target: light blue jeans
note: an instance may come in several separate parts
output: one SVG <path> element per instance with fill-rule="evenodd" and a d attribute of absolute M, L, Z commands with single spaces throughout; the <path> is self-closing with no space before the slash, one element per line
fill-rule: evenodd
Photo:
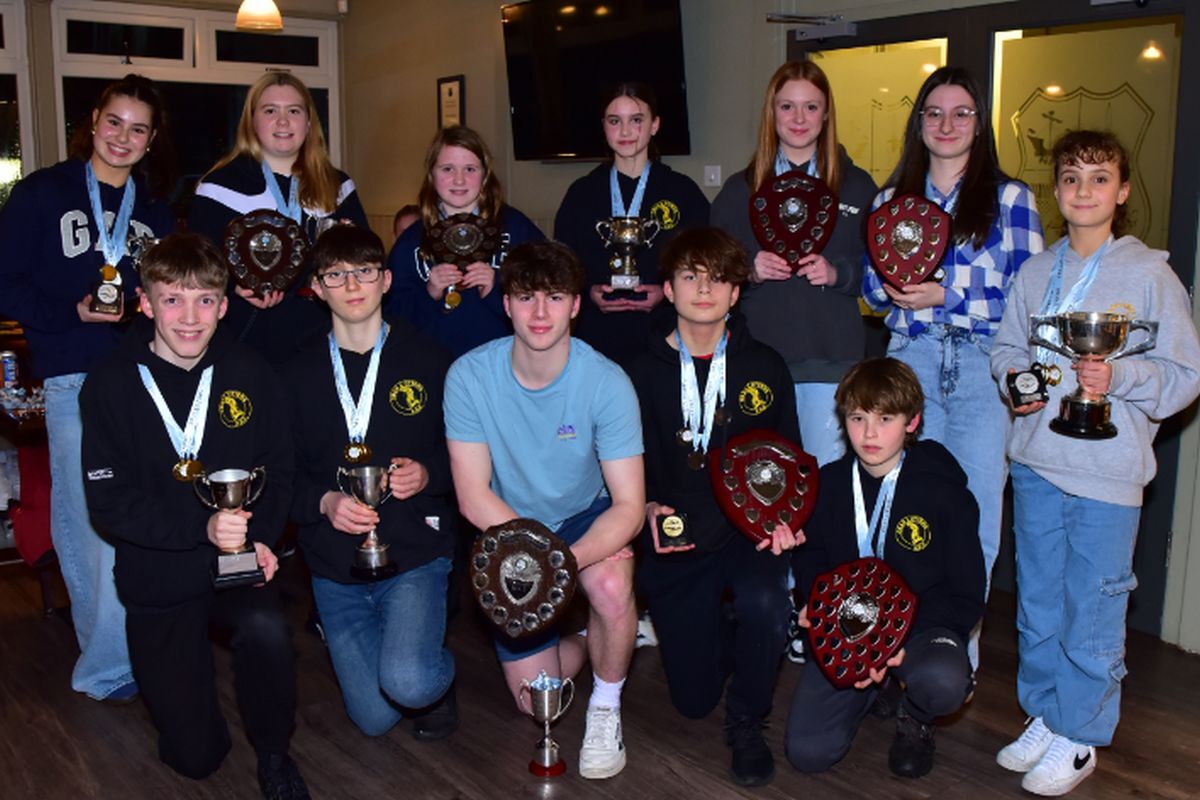
<path fill-rule="evenodd" d="M 1110 744 L 1119 716 L 1121 681 L 1126 673 L 1124 660 L 1127 605 L 1137 582 L 1131 568 L 1141 508 L 1117 505 L 1066 494 L 1024 465 L 1012 464 L 1014 499 L 1014 529 L 1018 598 L 1017 625 L 1019 640 L 1018 696 L 1023 709 L 1031 716 L 1040 716 L 1052 731 L 1084 745 L 1103 746 Z"/>
<path fill-rule="evenodd" d="M 441 558 L 378 583 L 345 584 L 313 575 L 312 585 L 333 666 L 349 717 L 367 736 L 380 736 L 392 728 L 402 718 L 404 710 L 428 707 L 445 695 L 455 675 L 454 657 L 445 646 L 446 601 L 447 580 L 451 566 L 448 558 Z"/>
<path fill-rule="evenodd" d="M 794 384 L 798 419 L 804 450 L 816 458 L 821 467 L 842 457 L 845 452 L 845 441 L 840 421 L 837 414 L 834 398 L 837 384 L 804 382 Z"/>
<path fill-rule="evenodd" d="M 95 699 L 102 699 L 133 680 L 125 633 L 125 610 L 117 595 L 113 573 L 115 554 L 113 546 L 99 536 L 90 524 L 83 485 L 81 454 L 82 423 L 79 407 L 79 393 L 86 375 L 78 373 L 49 378 L 44 381 L 51 478 L 51 537 L 70 600 L 72 618 L 81 654 L 72 673 L 72 688 Z"/>

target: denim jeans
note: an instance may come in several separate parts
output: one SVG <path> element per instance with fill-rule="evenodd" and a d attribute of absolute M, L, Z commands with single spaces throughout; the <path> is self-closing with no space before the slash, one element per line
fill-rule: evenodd
<path fill-rule="evenodd" d="M 1031 716 L 1041 716 L 1052 731 L 1081 744 L 1104 746 L 1110 744 L 1119 716 L 1121 681 L 1127 672 L 1124 663 L 1126 616 L 1129 597 L 1137 582 L 1131 568 L 1141 508 L 1117 505 L 1066 494 L 1022 464 L 1013 464 L 1014 528 L 1018 598 L 1017 622 L 1019 650 L 1018 695 L 1022 708 Z"/>
<path fill-rule="evenodd" d="M 353 722 L 370 737 L 384 734 L 403 717 L 403 710 L 429 707 L 446 693 L 455 675 L 454 657 L 445 646 L 446 590 L 451 561 L 443 557 L 388 579 L 369 584 L 344 584 L 314 575 L 312 579 L 313 592 L 326 635 L 327 645 L 347 712 Z"/>
<path fill-rule="evenodd" d="M 794 384 L 798 419 L 804 450 L 814 456 L 821 467 L 842 457 L 845 452 L 845 441 L 835 405 L 834 397 L 837 383 L 816 383 L 807 382 Z"/>
<path fill-rule="evenodd" d="M 925 396 L 921 438 L 941 442 L 961 465 L 968 478 L 968 486 L 979 506 L 979 533 L 987 581 L 985 600 L 990 587 L 992 569 L 999 551 L 1003 493 L 1008 471 L 1006 450 L 1011 418 L 990 372 L 991 339 L 952 326 L 934 325 L 914 338 L 893 332 L 887 353 L 909 365 L 917 375 Z M 971 665 L 978 667 L 978 626 L 969 643 Z"/>
<path fill-rule="evenodd" d="M 125 610 L 117 595 L 113 573 L 115 550 L 90 525 L 84 491 L 81 458 L 82 423 L 79 407 L 79 393 L 86 374 L 78 373 L 49 378 L 44 381 L 51 478 L 51 537 L 70 599 L 72 619 L 81 653 L 72 673 L 72 688 L 95 699 L 102 699 L 133 680 L 125 628 Z"/>

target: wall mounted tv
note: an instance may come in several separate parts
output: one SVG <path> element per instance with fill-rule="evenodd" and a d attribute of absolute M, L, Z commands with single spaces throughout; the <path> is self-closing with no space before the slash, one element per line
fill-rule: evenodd
<path fill-rule="evenodd" d="M 614 88 L 623 81 L 640 81 L 649 85 L 657 95 L 662 123 L 655 140 L 662 155 L 684 155 L 690 153 L 686 92 L 679 0 L 530 0 L 501 7 L 514 149 L 517 160 L 594 159 L 609 155 L 601 124 L 602 111 Z"/>

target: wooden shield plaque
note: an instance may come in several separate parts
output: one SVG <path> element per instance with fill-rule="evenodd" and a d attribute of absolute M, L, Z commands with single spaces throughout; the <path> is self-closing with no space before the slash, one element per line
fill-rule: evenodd
<path fill-rule="evenodd" d="M 509 638 L 519 638 L 538 633 L 552 626 L 570 603 L 576 586 L 577 562 L 569 546 L 537 520 L 518 518 L 490 528 L 476 539 L 471 558 L 472 588 L 477 601 L 487 618 Z"/>
<path fill-rule="evenodd" d="M 801 170 L 793 170 L 768 179 L 760 190 L 751 196 L 749 214 L 755 235 L 763 249 L 783 257 L 795 271 L 799 258 L 820 252 L 828 242 L 838 218 L 838 200 L 825 183 Z"/>
<path fill-rule="evenodd" d="M 420 248 L 425 257 L 434 264 L 450 263 L 462 268 L 477 262 L 490 262 L 500 245 L 500 229 L 497 222 L 486 220 L 469 212 L 450 216 L 437 222 L 425 233 Z"/>
<path fill-rule="evenodd" d="M 940 279 L 941 271 L 940 266 L 951 238 L 952 218 L 934 202 L 913 194 L 906 194 L 889 200 L 869 215 L 867 223 L 867 249 L 874 266 L 884 280 L 898 289 L 933 278 Z"/>
<path fill-rule="evenodd" d="M 818 467 L 816 459 L 794 443 L 768 429 L 756 429 L 731 438 L 723 449 L 713 449 L 709 455 L 709 473 L 718 503 L 724 514 L 739 531 L 756 543 L 769 538 L 776 523 L 781 522 L 795 532 L 805 524 L 815 508 L 818 484 Z"/>
<path fill-rule="evenodd" d="M 902 646 L 911 630 L 917 607 L 917 598 L 893 568 L 880 558 L 868 557 L 848 562 L 818 576 L 812 586 L 807 608 L 807 616 L 810 623 L 809 639 L 817 665 L 836 688 L 847 688 L 869 677 L 869 669 L 882 667 Z"/>
<path fill-rule="evenodd" d="M 237 285 L 251 290 L 261 298 L 267 290 L 286 291 L 302 271 L 306 259 L 309 242 L 306 235 L 298 223 L 272 210 L 262 209 L 232 220 L 226 228 L 224 240 L 224 256 L 233 279 Z"/>

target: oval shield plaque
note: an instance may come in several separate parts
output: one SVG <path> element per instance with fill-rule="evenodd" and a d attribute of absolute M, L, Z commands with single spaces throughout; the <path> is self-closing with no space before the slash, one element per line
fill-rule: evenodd
<path fill-rule="evenodd" d="M 838 199 L 821 179 L 809 176 L 803 170 L 792 170 L 782 175 L 769 178 L 761 189 L 751 196 L 749 213 L 755 235 L 763 249 L 781 256 L 795 269 L 800 258 L 810 254 L 820 253 L 827 243 L 837 221 L 838 213 Z"/>
<path fill-rule="evenodd" d="M 870 214 L 867 221 L 867 249 L 874 266 L 884 280 L 897 289 L 923 282 L 932 278 L 940 279 L 940 265 L 951 239 L 952 218 L 935 203 L 923 197 L 912 194 L 906 194 L 890 199 Z"/>
<path fill-rule="evenodd" d="M 223 251 L 231 276 L 237 285 L 251 290 L 261 297 L 269 290 L 286 291 L 301 272 L 306 259 L 309 242 L 299 224 L 275 211 L 263 209 L 255 211 L 231 221 L 226 228 Z"/>
<path fill-rule="evenodd" d="M 460 213 L 440 220 L 425 232 L 420 248 L 425 258 L 435 264 L 450 263 L 462 268 L 477 262 L 490 262 L 500 245 L 500 229 L 497 223 L 469 213 Z"/>
<path fill-rule="evenodd" d="M 518 518 L 490 528 L 477 538 L 471 556 L 472 590 L 487 619 L 510 638 L 519 638 L 543 631 L 552 626 L 571 601 L 576 586 L 577 563 L 569 546 L 540 523 L 532 519 Z"/>
<path fill-rule="evenodd" d="M 815 458 L 790 441 L 771 430 L 756 429 L 731 438 L 723 449 L 712 449 L 709 453 L 709 473 L 718 503 L 725 515 L 739 531 L 756 543 L 769 538 L 775 524 L 781 522 L 795 532 L 805 524 L 815 508 L 818 483 L 818 466 Z"/>
<path fill-rule="evenodd" d="M 868 678 L 870 669 L 878 669 L 901 648 L 910 632 L 916 612 L 917 599 L 906 583 L 889 564 L 879 558 L 867 557 L 848 562 L 818 576 L 812 586 L 807 608 L 810 644 L 817 665 L 836 688 L 847 688 Z"/>

